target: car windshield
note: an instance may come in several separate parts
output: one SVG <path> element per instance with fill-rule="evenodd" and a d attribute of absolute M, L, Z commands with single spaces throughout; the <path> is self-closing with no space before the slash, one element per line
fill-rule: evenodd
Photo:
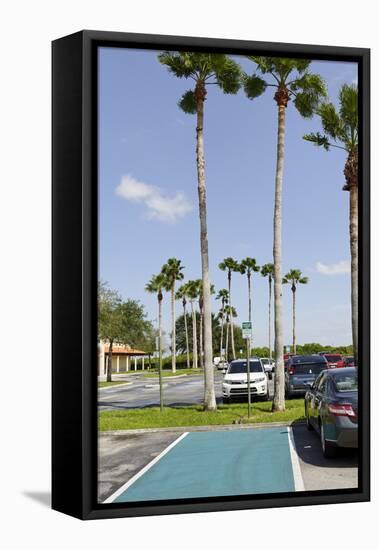
<path fill-rule="evenodd" d="M 247 371 L 247 361 L 244 362 L 240 361 L 242 362 L 231 363 L 228 370 L 228 374 L 246 373 Z M 250 361 L 249 364 L 249 368 L 250 372 L 262 372 L 262 366 L 260 362 L 261 361 Z"/>
<path fill-rule="evenodd" d="M 326 368 L 326 366 L 324 362 L 320 363 L 307 363 L 292 365 L 291 364 L 290 369 L 292 369 L 292 374 L 297 374 L 295 375 L 304 374 L 314 374 L 316 375 Z"/>
<path fill-rule="evenodd" d="M 346 392 L 357 391 L 358 385 L 357 375 L 353 373 L 347 374 L 343 373 L 339 373 L 339 374 L 333 377 L 336 388 L 338 392 Z"/>
<path fill-rule="evenodd" d="M 353 365 L 355 361 L 354 362 L 354 357 L 346 357 L 345 359 L 345 363 L 347 364 L 351 364 Z"/>
<path fill-rule="evenodd" d="M 325 359 L 326 358 L 328 362 L 332 361 L 341 361 L 342 359 L 341 355 L 329 354 L 325 355 Z"/>

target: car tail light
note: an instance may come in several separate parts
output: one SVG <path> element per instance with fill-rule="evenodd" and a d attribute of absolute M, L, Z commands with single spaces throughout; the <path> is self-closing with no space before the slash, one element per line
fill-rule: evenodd
<path fill-rule="evenodd" d="M 329 412 L 337 416 L 342 416 L 355 417 L 356 415 L 351 404 L 329 404 L 328 406 Z"/>
<path fill-rule="evenodd" d="M 288 370 L 288 374 L 291 375 L 292 375 L 296 372 L 295 371 L 294 367 L 290 367 Z"/>

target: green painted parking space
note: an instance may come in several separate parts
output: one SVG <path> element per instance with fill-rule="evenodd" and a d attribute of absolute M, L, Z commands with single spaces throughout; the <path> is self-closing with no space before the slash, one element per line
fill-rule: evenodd
<path fill-rule="evenodd" d="M 275 428 L 230 430 L 209 432 L 192 432 L 185 435 L 170 448 L 139 476 L 125 484 L 125 491 L 122 486 L 107 502 L 133 502 L 155 500 L 255 494 L 285 492 L 294 492 L 295 488 L 293 457 L 291 454 L 289 433 L 286 427 Z"/>

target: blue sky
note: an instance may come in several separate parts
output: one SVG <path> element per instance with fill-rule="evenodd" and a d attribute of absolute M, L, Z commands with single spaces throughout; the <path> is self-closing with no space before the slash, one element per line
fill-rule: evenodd
<path fill-rule="evenodd" d="M 144 286 L 170 256 L 182 259 L 186 279 L 201 278 L 195 147 L 195 116 L 183 113 L 176 104 L 193 81 L 175 78 L 157 60 L 157 52 L 101 47 L 99 60 L 99 277 L 124 296 L 140 300 L 152 321 L 157 317 L 156 298 L 145 293 Z M 283 190 L 283 273 L 292 268 L 298 268 L 311 279 L 308 285 L 300 287 L 297 294 L 297 343 L 314 342 L 335 345 L 351 344 L 348 215 L 348 193 L 342 191 L 345 152 L 334 148 L 328 153 L 302 140 L 303 134 L 321 129 L 318 119 L 303 120 L 290 101 L 286 114 L 286 151 Z M 209 86 L 205 109 L 205 144 L 209 247 L 211 279 L 217 289 L 227 287 L 226 274 L 216 267 L 224 257 L 231 256 L 239 260 L 247 256 L 255 257 L 259 265 L 272 261 L 272 226 L 276 149 L 277 111 L 271 89 L 252 102 L 241 91 L 235 96 L 224 95 L 216 86 Z M 268 345 L 268 281 L 258 274 L 253 279 L 253 321 L 254 345 Z M 312 62 L 311 71 L 320 73 L 326 80 L 330 99 L 336 102 L 340 85 L 357 81 L 357 66 L 352 62 Z M 238 313 L 237 324 L 247 319 L 247 283 L 245 277 L 235 273 L 232 282 L 233 303 Z M 284 343 L 291 343 L 291 292 L 289 286 L 284 286 Z M 170 323 L 169 296 L 164 303 L 165 330 L 169 331 Z M 253 73 L 254 65 L 244 58 L 236 58 L 247 72 Z M 214 299 L 214 310 L 220 306 Z"/>

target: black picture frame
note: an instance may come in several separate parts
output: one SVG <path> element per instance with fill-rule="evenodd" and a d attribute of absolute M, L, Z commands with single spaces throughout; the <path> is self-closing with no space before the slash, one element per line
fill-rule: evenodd
<path fill-rule="evenodd" d="M 93 31 L 85 30 L 52 42 L 52 72 L 53 122 L 52 126 L 53 186 L 52 208 L 53 214 L 52 327 L 52 505 L 53 509 L 83 519 L 89 519 L 277 507 L 368 501 L 370 497 L 370 217 L 370 50 L 359 48 L 262 42 Z M 165 501 L 131 504 L 98 504 L 97 499 L 97 378 L 95 369 L 97 332 L 96 324 L 97 274 L 97 49 L 101 46 L 163 50 L 204 50 L 234 54 L 250 53 L 329 60 L 354 61 L 358 63 L 360 114 L 359 161 L 359 366 L 359 388 L 365 399 L 359 400 L 359 485 L 357 489 L 317 491 L 299 493 Z"/>

